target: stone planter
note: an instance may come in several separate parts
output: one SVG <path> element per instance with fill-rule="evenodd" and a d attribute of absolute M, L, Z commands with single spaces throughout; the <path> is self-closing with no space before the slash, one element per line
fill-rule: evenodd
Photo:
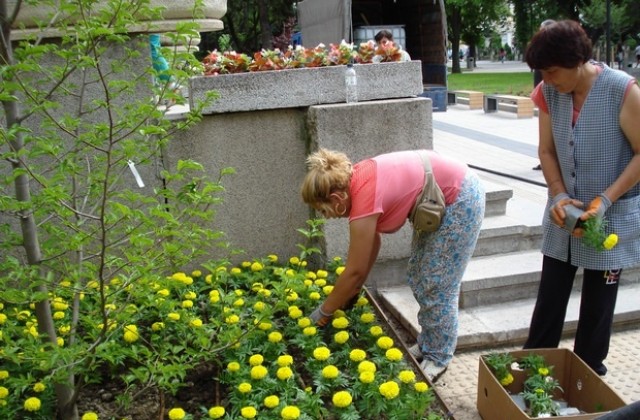
<path fill-rule="evenodd" d="M 346 65 L 324 67 L 293 69 L 197 77 L 190 79 L 190 100 L 192 105 L 205 98 L 208 91 L 216 91 L 220 98 L 203 110 L 205 114 L 303 107 L 321 104 L 341 103 L 345 102 L 345 83 L 344 76 Z M 412 97 L 423 93 L 421 62 L 416 61 L 356 65 L 358 97 L 359 101 Z"/>
<path fill-rule="evenodd" d="M 203 0 L 202 10 L 197 12 L 202 16 L 197 15 L 194 9 L 196 1 L 192 0 L 177 1 L 173 0 L 151 0 L 149 7 L 154 8 L 163 8 L 162 20 L 142 22 L 129 28 L 130 32 L 167 32 L 174 31 L 178 22 L 189 21 L 200 23 L 200 32 L 215 31 L 224 28 L 221 19 L 225 14 L 227 9 L 227 0 Z M 32 33 L 40 33 L 37 22 L 49 22 L 58 10 L 49 6 L 23 4 L 13 26 L 14 31 L 12 35 L 13 39 L 21 39 Z M 70 24 L 78 21 L 74 15 L 66 16 L 57 16 L 58 20 L 66 19 Z M 56 30 L 45 31 L 45 37 L 55 37 L 60 35 Z M 11 13 L 16 4 L 16 0 L 8 0 L 8 13 Z M 107 1 L 98 2 L 97 9 L 107 7 Z M 198 16 L 195 20 L 193 15 Z"/>

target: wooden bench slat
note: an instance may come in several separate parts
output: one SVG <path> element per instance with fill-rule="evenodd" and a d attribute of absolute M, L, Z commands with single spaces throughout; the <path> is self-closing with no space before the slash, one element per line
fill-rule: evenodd
<path fill-rule="evenodd" d="M 533 117 L 534 111 L 534 105 L 532 100 L 528 97 L 512 95 L 503 95 L 494 94 L 490 95 L 485 95 L 483 104 L 484 112 L 488 113 L 500 111 L 515 112 L 518 118 L 524 118 Z"/>

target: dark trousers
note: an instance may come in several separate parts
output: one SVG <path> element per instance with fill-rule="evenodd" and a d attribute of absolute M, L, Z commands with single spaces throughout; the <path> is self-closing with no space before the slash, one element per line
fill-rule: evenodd
<path fill-rule="evenodd" d="M 584 269 L 578 324 L 574 344 L 574 352 L 600 375 L 606 374 L 607 370 L 603 363 L 608 353 L 614 312 L 621 270 L 611 270 L 601 271 Z M 543 260 L 541 279 L 536 303 L 530 324 L 529 335 L 523 348 L 556 348 L 560 341 L 567 308 L 577 268 L 570 264 L 545 256 Z"/>

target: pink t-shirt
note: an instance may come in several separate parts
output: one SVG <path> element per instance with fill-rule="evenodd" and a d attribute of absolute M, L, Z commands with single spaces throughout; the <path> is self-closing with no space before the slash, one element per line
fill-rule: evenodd
<path fill-rule="evenodd" d="M 351 204 L 350 221 L 376 214 L 380 214 L 377 227 L 377 231 L 381 233 L 392 233 L 401 228 L 406 221 L 409 213 L 422 189 L 424 184 L 424 167 L 420 155 L 414 151 L 403 151 L 385 154 L 359 162 L 354 165 L 350 188 Z M 447 204 L 451 204 L 456 200 L 466 173 L 467 167 L 464 163 L 440 155 L 429 149 L 428 154 L 436 181 L 442 190 Z"/>

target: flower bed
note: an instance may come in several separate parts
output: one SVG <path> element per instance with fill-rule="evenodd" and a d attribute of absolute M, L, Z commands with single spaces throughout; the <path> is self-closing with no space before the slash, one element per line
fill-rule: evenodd
<path fill-rule="evenodd" d="M 120 405 L 116 412 L 98 412 L 95 406 L 79 402 L 85 419 L 120 417 L 136 404 L 136 396 L 148 388 L 158 389 L 166 405 L 148 418 L 157 418 L 163 414 L 174 420 L 201 418 L 240 419 L 432 419 L 445 418 L 444 410 L 433 390 L 405 356 L 401 343 L 394 339 L 368 297 L 362 295 L 350 310 L 336 313 L 330 326 L 319 329 L 306 317 L 331 290 L 335 279 L 343 269 L 341 259 L 335 259 L 325 269 L 309 270 L 306 262 L 294 257 L 280 265 L 275 255 L 260 260 L 248 261 L 237 267 L 211 266 L 209 272 L 176 273 L 167 277 L 151 276 L 134 284 L 116 278 L 102 288 L 97 282 L 89 282 L 81 295 L 82 306 L 80 326 L 88 343 L 66 344 L 71 313 L 69 303 L 74 291 L 69 281 L 63 281 L 52 300 L 52 308 L 61 337 L 57 348 L 41 347 L 30 307 L 20 304 L 2 304 L 1 309 L 3 366 L 0 375 L 0 418 L 52 418 L 55 411 L 53 377 L 47 373 L 45 362 L 81 347 L 93 363 L 84 379 L 93 385 L 120 383 Z M 208 386 L 207 402 L 196 407 L 184 405 L 174 397 L 195 381 L 190 375 L 195 371 L 205 372 Z M 104 313 L 101 309 L 101 296 L 109 296 Z M 109 338 L 100 342 L 100 334 L 107 332 Z"/>

